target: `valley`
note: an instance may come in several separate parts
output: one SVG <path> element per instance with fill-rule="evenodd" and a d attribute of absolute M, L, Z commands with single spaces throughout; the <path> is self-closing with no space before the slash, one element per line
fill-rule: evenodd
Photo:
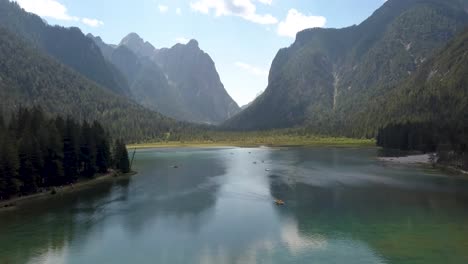
<path fill-rule="evenodd" d="M 329 1 L 290 1 L 264 0 L 131 1 L 113 3 L 57 0 L 0 0 L 0 263 L 40 264 L 107 263 L 308 263 L 405 264 L 468 263 L 468 177 L 468 0 L 367 0 L 353 3 Z M 273 46 L 276 56 L 265 60 Z M 377 7 L 369 14 L 363 7 Z M 257 85 L 267 80 L 266 88 Z"/>

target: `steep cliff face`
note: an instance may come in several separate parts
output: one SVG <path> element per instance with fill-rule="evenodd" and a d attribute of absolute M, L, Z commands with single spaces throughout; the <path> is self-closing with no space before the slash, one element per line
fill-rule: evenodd
<path fill-rule="evenodd" d="M 153 56 L 153 55 L 157 50 L 152 44 L 148 42 L 143 40 L 138 34 L 134 33 L 130 33 L 125 37 L 122 40 L 119 45 L 120 46 L 126 46 L 138 56 L 142 58 L 149 58 Z"/>
<path fill-rule="evenodd" d="M 145 107 L 158 111 L 164 114 L 177 119 L 198 123 L 219 124 L 232 116 L 240 110 L 238 106 L 227 93 L 216 70 L 214 63 L 208 55 L 200 49 L 197 42 L 193 40 L 186 45 L 178 44 L 171 48 L 158 50 L 135 33 L 131 33 L 124 38 L 118 46 L 113 46 L 106 44 L 98 37 L 90 36 L 100 48 L 110 62 L 116 66 L 125 76 L 128 81 L 133 98 Z"/>
<path fill-rule="evenodd" d="M 305 125 L 318 132 L 333 134 L 356 134 L 365 135 L 368 131 L 356 127 L 350 121 L 354 114 L 363 110 L 372 100 L 397 84 L 416 71 L 421 64 L 442 47 L 468 24 L 468 16 L 466 12 L 466 1 L 452 0 L 389 0 L 369 18 L 360 25 L 342 29 L 309 29 L 298 33 L 295 42 L 288 48 L 280 50 L 274 60 L 270 71 L 268 88 L 251 106 L 225 123 L 226 127 L 244 130 L 278 128 Z"/>
<path fill-rule="evenodd" d="M 231 117 L 239 111 L 239 107 L 229 95 L 226 91 L 220 79 L 213 61 L 208 54 L 204 52 L 200 49 L 196 40 L 191 40 L 187 45 L 178 44 L 169 49 L 162 49 L 157 52 L 153 58 L 154 60 L 163 70 L 167 74 L 169 82 L 175 87 L 180 95 L 184 105 L 190 110 L 197 119 L 207 123 L 219 123 Z"/>

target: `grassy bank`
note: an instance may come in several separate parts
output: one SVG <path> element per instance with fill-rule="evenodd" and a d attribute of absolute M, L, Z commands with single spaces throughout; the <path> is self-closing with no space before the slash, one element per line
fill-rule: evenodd
<path fill-rule="evenodd" d="M 90 179 L 81 180 L 73 184 L 57 187 L 52 187 L 37 193 L 33 194 L 16 197 L 6 200 L 0 201 L 0 212 L 7 210 L 13 210 L 22 204 L 33 200 L 54 198 L 64 194 L 68 194 L 92 187 L 97 184 L 108 182 L 111 182 L 115 180 L 124 179 L 125 177 L 129 177 L 135 174 L 135 172 L 124 174 L 117 173 L 113 171 L 106 174 L 98 175 L 94 178 Z"/>
<path fill-rule="evenodd" d="M 356 139 L 340 137 L 328 137 L 307 135 L 283 134 L 276 132 L 248 132 L 244 133 L 230 132 L 224 132 L 222 133 L 215 133 L 211 134 L 204 139 L 177 141 L 147 142 L 136 144 L 132 144 L 128 145 L 128 148 L 161 148 L 184 147 L 216 147 L 225 146 L 246 147 L 269 146 L 273 147 L 290 146 L 349 146 L 353 147 L 358 146 L 375 146 L 375 140 L 371 139 Z"/>

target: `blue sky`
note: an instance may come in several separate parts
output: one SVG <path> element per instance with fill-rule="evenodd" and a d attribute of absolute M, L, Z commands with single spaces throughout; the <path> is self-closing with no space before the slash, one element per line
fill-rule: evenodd
<path fill-rule="evenodd" d="M 299 29 L 313 27 L 331 27 L 338 28 L 360 23 L 385 2 L 385 0 L 212 0 L 15 0 L 27 10 L 42 16 L 51 24 L 80 27 L 84 33 L 91 33 L 102 37 L 105 42 L 116 44 L 128 33 L 135 32 L 158 48 L 172 46 L 178 42 L 184 42 L 192 38 L 197 39 L 202 49 L 209 54 L 215 62 L 218 71 L 227 91 L 241 106 L 251 101 L 267 87 L 268 72 L 272 61 L 278 50 L 293 43 L 295 34 Z"/>

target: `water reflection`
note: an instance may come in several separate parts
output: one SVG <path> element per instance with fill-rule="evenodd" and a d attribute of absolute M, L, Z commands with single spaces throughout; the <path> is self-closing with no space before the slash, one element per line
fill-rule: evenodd
<path fill-rule="evenodd" d="M 73 241 L 77 241 L 88 233 L 100 214 L 100 207 L 95 207 L 96 202 L 106 199 L 121 181 L 117 181 L 113 184 L 104 183 L 96 185 L 91 189 L 82 190 L 79 194 L 64 194 L 59 197 L 48 198 L 28 203 L 14 211 L 0 213 L 0 263 L 33 263 L 66 263 L 65 261 L 53 262 L 66 254 L 67 246 Z M 79 210 L 84 207 L 88 210 Z M 86 221 L 81 221 L 81 219 L 86 219 Z"/>
<path fill-rule="evenodd" d="M 356 150 L 338 150 L 341 157 L 336 155 L 336 150 L 321 150 L 321 155 L 315 155 L 318 150 L 303 149 L 299 152 L 277 153 L 275 155 L 292 155 L 293 157 L 276 157 L 284 161 L 282 165 L 277 167 L 270 176 L 270 189 L 273 196 L 281 197 L 289 204 L 288 208 L 280 211 L 284 218 L 289 219 L 292 213 L 298 222 L 298 229 L 305 236 L 319 234 L 325 236 L 331 245 L 344 240 L 353 240 L 356 244 L 368 245 L 368 253 L 376 259 L 374 263 L 439 263 L 445 260 L 449 263 L 464 263 L 468 256 L 463 247 L 467 245 L 467 211 L 468 207 L 467 182 L 464 178 L 448 178 L 435 171 L 428 173 L 424 170 L 406 166 L 393 167 L 393 171 L 388 170 L 387 165 L 376 162 L 366 163 L 351 154 Z M 307 155 L 315 159 L 303 160 L 300 174 L 290 168 L 293 160 L 295 164 Z M 356 256 L 353 249 L 352 259 L 363 259 Z M 333 167 L 338 159 L 339 167 Z M 323 169 L 319 164 L 328 164 Z M 323 174 L 324 170 L 332 173 Z M 348 259 L 347 263 L 355 263 Z M 362 156 L 367 154 L 359 151 Z"/>
<path fill-rule="evenodd" d="M 467 181 L 457 177 L 450 178 L 436 171 L 398 165 L 390 167 L 377 161 L 375 149 L 309 149 L 305 148 L 285 149 L 264 148 L 250 149 L 202 149 L 150 150 L 138 152 L 135 165 L 139 175 L 48 201 L 37 201 L 16 211 L 0 214 L 0 263 L 237 263 L 419 263 L 440 263 L 444 259 L 449 263 L 466 263 L 468 243 L 468 191 Z M 287 205 L 279 208 L 272 201 L 277 198 L 285 200 Z"/>

